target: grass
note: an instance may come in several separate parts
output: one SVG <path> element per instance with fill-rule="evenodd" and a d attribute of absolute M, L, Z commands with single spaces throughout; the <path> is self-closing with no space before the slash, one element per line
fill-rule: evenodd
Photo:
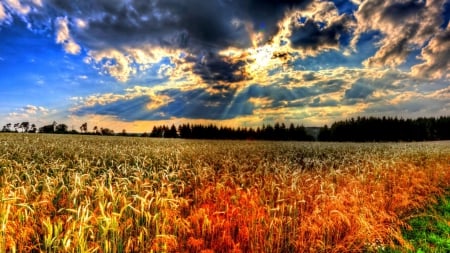
<path fill-rule="evenodd" d="M 450 186 L 450 142 L 409 143 L 376 143 L 370 144 L 334 143 L 223 141 L 166 140 L 161 139 L 91 136 L 61 136 L 34 134 L 0 134 L 0 252 L 204 252 L 377 252 L 382 249 L 393 248 L 402 252 L 419 250 L 418 246 L 403 230 L 418 212 L 436 201 Z"/>
<path fill-rule="evenodd" d="M 426 252 L 441 253 L 450 252 L 450 196 L 447 195 L 446 197 L 440 198 L 437 204 L 427 207 L 423 211 L 413 215 L 407 219 L 408 227 L 403 232 L 405 239 L 409 241 L 413 245 L 414 250 L 410 252 Z M 402 252 L 399 250 L 387 250 L 384 252 Z"/>

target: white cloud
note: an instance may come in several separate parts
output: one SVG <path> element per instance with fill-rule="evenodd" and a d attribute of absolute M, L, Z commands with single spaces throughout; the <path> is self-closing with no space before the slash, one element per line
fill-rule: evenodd
<path fill-rule="evenodd" d="M 38 109 L 39 108 L 33 105 L 27 105 L 23 108 L 22 109 L 22 110 L 29 114 L 36 114 L 36 113 Z"/>
<path fill-rule="evenodd" d="M 37 6 L 42 7 L 43 5 L 42 0 L 32 0 L 33 3 Z"/>
<path fill-rule="evenodd" d="M 110 50 L 94 51 L 90 51 L 88 58 L 84 61 L 90 63 L 95 63 L 101 67 L 108 74 L 115 78 L 121 82 L 125 82 L 129 80 L 130 75 L 137 71 L 131 66 L 132 61 L 121 52 L 115 49 L 108 49 Z"/>
<path fill-rule="evenodd" d="M 27 5 L 22 5 L 22 3 L 18 0 L 5 0 L 5 3 L 13 10 L 17 13 L 22 15 L 26 15 L 30 12 L 31 8 Z"/>
<path fill-rule="evenodd" d="M 424 60 L 424 62 L 420 64 L 413 66 L 411 70 L 412 74 L 416 76 L 422 77 L 439 79 L 440 78 L 450 78 L 450 25 L 448 25 L 446 30 L 441 31 L 432 38 L 426 47 L 423 48 L 421 52 L 420 59 Z"/>
<path fill-rule="evenodd" d="M 23 112 L 24 112 L 29 115 L 34 115 L 39 113 L 40 114 L 45 114 L 49 112 L 49 109 L 46 108 L 42 106 L 39 106 L 31 105 L 30 104 L 25 106 L 20 110 Z"/>
<path fill-rule="evenodd" d="M 60 17 L 56 19 L 55 24 L 57 32 L 56 35 L 56 43 L 64 45 L 64 49 L 67 53 L 72 54 L 79 54 L 81 50 L 81 48 L 73 39 L 70 34 L 67 17 L 64 18 Z"/>
<path fill-rule="evenodd" d="M 357 25 L 352 43 L 353 47 L 360 40 L 361 35 L 369 31 L 379 31 L 383 36 L 378 45 L 379 49 L 375 54 L 364 62 L 365 67 L 395 67 L 405 62 L 407 57 L 413 50 L 418 49 L 425 45 L 438 31 L 442 20 L 442 7 L 445 0 L 416 1 L 374 0 L 362 2 L 358 9 L 354 15 L 357 21 Z"/>
<path fill-rule="evenodd" d="M 179 50 L 166 49 L 149 45 L 142 45 L 139 47 L 127 47 L 120 50 L 111 48 L 107 49 L 89 51 L 88 56 L 84 61 L 88 64 L 93 64 L 97 67 L 105 71 L 105 72 L 121 82 L 127 82 L 131 76 L 135 74 L 139 71 L 147 70 L 155 64 L 160 62 L 164 57 L 168 57 L 171 59 L 175 59 L 180 54 Z M 159 73 L 157 74 L 164 74 L 168 71 Z"/>
<path fill-rule="evenodd" d="M 87 22 L 82 19 L 76 18 L 75 21 L 76 26 L 81 29 L 82 29 L 86 28 L 88 24 L 87 23 Z"/>
<path fill-rule="evenodd" d="M 4 8 L 3 4 L 0 2 L 0 23 L 7 18 L 7 15 Z"/>

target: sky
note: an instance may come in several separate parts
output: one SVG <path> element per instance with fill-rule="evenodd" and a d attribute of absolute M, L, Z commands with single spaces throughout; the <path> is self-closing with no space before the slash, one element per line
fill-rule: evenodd
<path fill-rule="evenodd" d="M 64 123 L 76 131 L 86 121 L 90 131 L 95 126 L 130 132 L 149 132 L 154 125 L 191 123 L 212 124 L 235 127 L 254 127 L 279 122 L 319 126 L 358 116 L 386 116 L 406 118 L 450 116 L 450 0 L 296 0 L 107 0 L 85 1 L 63 0 L 0 0 L 0 127 L 8 123 L 29 122 L 41 126 L 55 122 Z"/>

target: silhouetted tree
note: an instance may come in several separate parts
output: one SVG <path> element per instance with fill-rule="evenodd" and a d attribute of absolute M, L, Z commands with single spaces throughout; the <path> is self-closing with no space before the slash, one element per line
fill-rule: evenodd
<path fill-rule="evenodd" d="M 56 124 L 55 131 L 57 133 L 68 133 L 68 126 L 65 124 L 58 124 L 57 126 Z"/>
<path fill-rule="evenodd" d="M 80 127 L 80 132 L 83 133 L 87 133 L 88 129 L 88 126 L 86 121 L 85 123 L 83 123 Z"/>
<path fill-rule="evenodd" d="M 33 123 L 32 125 L 31 123 L 31 127 L 29 131 L 29 132 L 34 133 L 36 133 L 37 129 L 36 125 Z"/>
<path fill-rule="evenodd" d="M 319 142 L 320 141 L 330 141 L 331 139 L 331 132 L 327 125 L 324 126 L 324 127 L 320 129 L 318 137 Z"/>
<path fill-rule="evenodd" d="M 7 123 L 7 124 L 3 126 L 2 131 L 3 132 L 12 132 L 11 126 L 13 125 L 11 123 Z"/>
<path fill-rule="evenodd" d="M 437 140 L 446 140 L 450 139 L 450 117 L 431 118 L 403 119 L 388 117 L 377 118 L 373 117 L 357 117 L 356 119 L 352 118 L 344 121 L 340 121 L 333 123 L 329 130 L 325 125 L 320 131 L 319 140 L 346 141 L 366 142 L 367 141 L 414 141 Z"/>
<path fill-rule="evenodd" d="M 178 134 L 175 127 L 173 124 L 170 128 L 166 126 L 154 126 L 150 136 L 153 137 L 159 137 L 172 138 L 177 137 L 199 139 L 231 139 L 250 140 L 254 139 L 269 140 L 293 140 L 310 141 L 314 139 L 313 137 L 307 134 L 305 127 L 300 126 L 295 127 L 292 123 L 289 129 L 287 129 L 285 123 L 276 123 L 275 128 L 269 125 L 265 126 L 264 124 L 262 128 L 258 127 L 256 131 L 251 128 L 247 128 L 243 127 L 233 128 L 221 126 L 220 128 L 212 124 L 206 125 L 196 124 L 198 125 L 183 124 L 178 127 Z"/>
<path fill-rule="evenodd" d="M 114 135 L 114 131 L 108 128 L 100 128 L 100 133 L 103 135 Z"/>
<path fill-rule="evenodd" d="M 166 138 L 176 138 L 178 137 L 177 130 L 175 126 L 176 125 L 171 124 L 173 125 L 169 128 L 171 129 L 168 129 L 165 135 Z"/>
<path fill-rule="evenodd" d="M 28 131 L 30 127 L 30 123 L 28 122 L 22 122 L 19 127 L 20 128 L 22 129 L 22 132 L 28 132 Z"/>
<path fill-rule="evenodd" d="M 50 124 L 52 125 L 45 125 L 39 128 L 39 132 L 42 133 L 53 133 L 55 132 L 55 128 L 54 124 Z"/>

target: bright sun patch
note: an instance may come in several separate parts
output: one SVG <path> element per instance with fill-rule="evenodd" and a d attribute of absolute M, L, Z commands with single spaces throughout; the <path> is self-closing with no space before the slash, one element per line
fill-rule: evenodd
<path fill-rule="evenodd" d="M 272 57 L 273 59 L 273 54 L 275 50 L 271 45 L 266 45 L 259 47 L 250 49 L 249 52 L 251 61 L 252 60 L 253 60 L 252 64 L 249 65 L 248 69 L 252 72 L 259 71 L 263 69 L 265 69 L 270 66 L 271 62 Z"/>

